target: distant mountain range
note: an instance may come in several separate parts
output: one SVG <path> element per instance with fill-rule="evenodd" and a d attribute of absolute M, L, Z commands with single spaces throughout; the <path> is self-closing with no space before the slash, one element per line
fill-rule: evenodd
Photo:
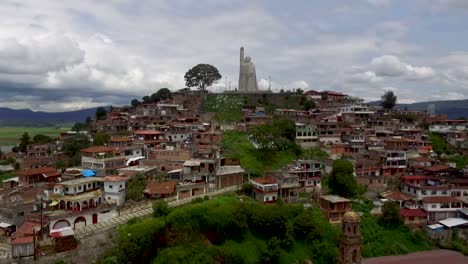
<path fill-rule="evenodd" d="M 72 124 L 76 122 L 84 122 L 88 116 L 93 117 L 95 116 L 96 108 L 92 108 L 74 111 L 66 112 L 56 112 L 56 113 L 37 111 L 33 111 L 29 109 L 22 109 L 0 108 L 0 125 L 5 126 L 50 126 L 59 125 Z"/>
<path fill-rule="evenodd" d="M 37 111 L 33 111 L 29 109 L 21 109 L 1 108 L 0 106 L 0 126 L 44 126 L 69 125 L 78 122 L 84 122 L 88 116 L 93 117 L 95 116 L 96 108 L 92 108 L 67 112 L 56 112 L 56 113 Z M 463 100 L 456 100 L 438 101 L 424 102 L 409 104 L 398 104 L 397 109 L 406 109 L 410 110 L 423 111 L 427 110 L 429 104 L 434 104 L 436 113 L 437 114 L 446 114 L 451 119 L 462 117 L 468 118 L 468 99 Z M 368 103 L 372 105 L 380 105 L 380 100 Z"/>
<path fill-rule="evenodd" d="M 454 100 L 438 101 L 422 102 L 410 104 L 398 104 L 396 107 L 399 109 L 404 110 L 403 109 L 419 111 L 427 111 L 429 104 L 434 104 L 435 108 L 435 114 L 445 114 L 450 119 L 454 119 L 462 117 L 468 118 L 468 99 L 463 100 Z M 375 101 L 368 104 L 375 105 L 379 105 L 381 101 Z"/>

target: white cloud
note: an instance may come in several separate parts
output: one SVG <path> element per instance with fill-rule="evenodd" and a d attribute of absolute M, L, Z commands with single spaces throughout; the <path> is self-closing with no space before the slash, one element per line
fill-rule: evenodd
<path fill-rule="evenodd" d="M 398 57 L 390 55 L 385 55 L 383 56 L 372 59 L 371 66 L 375 73 L 380 76 L 399 77 L 403 77 L 409 80 L 426 80 L 435 77 L 435 71 L 431 67 L 421 66 L 415 66 L 402 62 Z"/>
<path fill-rule="evenodd" d="M 85 53 L 78 45 L 78 43 L 68 37 L 64 36 L 50 34 L 50 35 L 40 36 L 42 35 L 26 38 L 18 39 L 14 38 L 0 39 L 0 73 L 9 74 L 44 74 L 51 71 L 65 71 L 70 68 L 83 62 Z"/>
<path fill-rule="evenodd" d="M 370 71 L 365 71 L 367 72 L 360 73 L 356 73 L 352 75 L 348 78 L 348 81 L 352 83 L 374 83 L 382 81 L 383 78 L 376 75 L 374 72 Z"/>

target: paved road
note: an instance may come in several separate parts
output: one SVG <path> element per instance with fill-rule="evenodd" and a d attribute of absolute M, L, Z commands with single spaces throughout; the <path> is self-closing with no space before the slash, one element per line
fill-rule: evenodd
<path fill-rule="evenodd" d="M 104 221 L 97 224 L 84 226 L 76 229 L 75 232 L 75 237 L 78 239 L 91 236 L 97 232 L 101 232 L 114 228 L 120 224 L 125 224 L 128 220 L 153 214 L 152 203 L 146 203 L 120 213 L 122 214 L 120 216 Z M 172 201 L 167 203 L 169 207 L 173 207 L 189 203 L 194 199 L 199 197 L 210 196 L 215 196 L 220 195 L 238 190 L 241 187 L 235 186 L 230 187 L 202 195 L 194 196 L 189 198 Z"/>

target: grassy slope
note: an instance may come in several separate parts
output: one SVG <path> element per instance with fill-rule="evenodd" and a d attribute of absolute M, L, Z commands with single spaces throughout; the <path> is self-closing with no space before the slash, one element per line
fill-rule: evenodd
<path fill-rule="evenodd" d="M 35 135 L 40 134 L 46 135 L 52 137 L 57 137 L 61 134 L 59 133 L 70 130 L 70 127 L 0 127 L 0 145 L 13 145 L 18 143 L 19 139 L 24 132 L 28 132 L 31 138 Z"/>

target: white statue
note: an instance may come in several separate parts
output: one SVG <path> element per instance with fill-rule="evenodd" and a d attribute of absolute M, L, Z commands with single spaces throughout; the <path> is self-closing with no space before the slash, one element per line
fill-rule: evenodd
<path fill-rule="evenodd" d="M 252 61 L 251 63 L 251 58 L 247 56 L 244 60 L 244 49 L 242 46 L 240 49 L 240 61 L 239 84 L 239 91 L 244 92 L 251 92 L 258 91 L 258 87 L 257 83 L 255 66 Z"/>

